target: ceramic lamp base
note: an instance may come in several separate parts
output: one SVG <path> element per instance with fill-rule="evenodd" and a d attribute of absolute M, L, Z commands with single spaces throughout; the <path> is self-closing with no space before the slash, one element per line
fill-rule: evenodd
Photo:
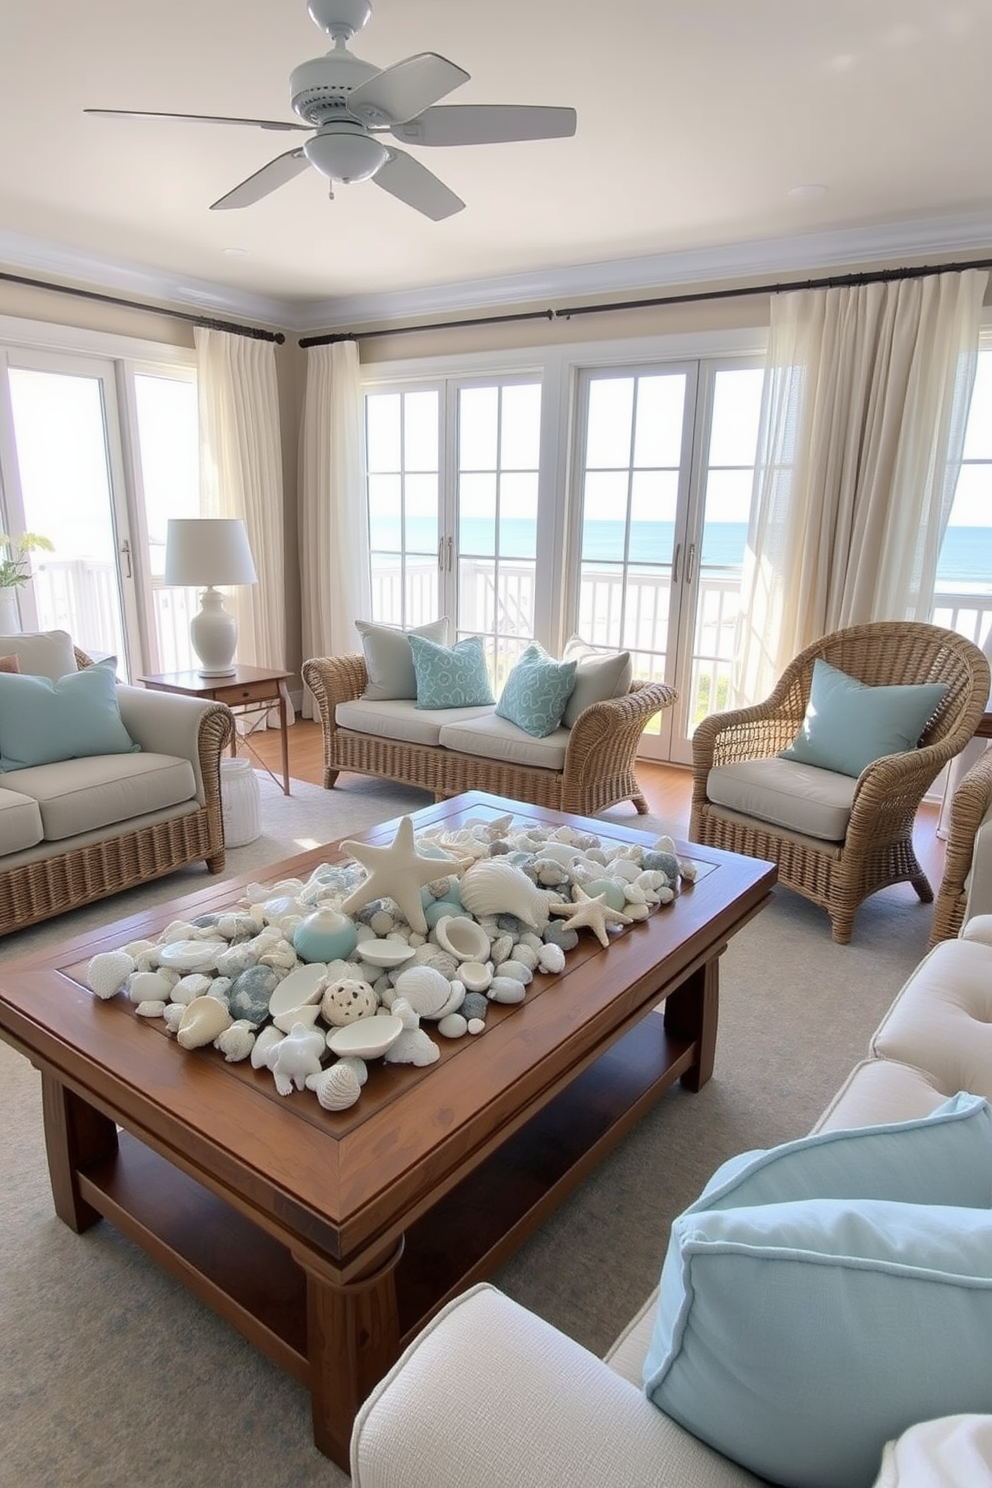
<path fill-rule="evenodd" d="M 201 663 L 200 675 L 206 677 L 235 675 L 234 658 L 238 636 L 237 620 L 224 608 L 224 595 L 211 585 L 201 593 L 201 609 L 190 623 L 190 635 L 193 648 Z"/>

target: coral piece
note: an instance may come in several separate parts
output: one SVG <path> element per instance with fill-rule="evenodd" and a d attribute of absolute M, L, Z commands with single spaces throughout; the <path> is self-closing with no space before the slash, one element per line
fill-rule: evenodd
<path fill-rule="evenodd" d="M 420 897 L 420 888 L 438 877 L 440 858 L 422 855 L 417 851 L 411 817 L 405 816 L 401 820 L 393 842 L 388 846 L 382 847 L 350 841 L 342 842 L 341 847 L 366 868 L 368 877 L 341 904 L 342 911 L 348 915 L 375 899 L 390 898 L 397 904 L 408 924 L 421 933 L 426 933 L 427 925 Z"/>
<path fill-rule="evenodd" d="M 250 1023 L 244 1020 L 236 1020 L 214 1040 L 214 1046 L 224 1055 L 226 1062 L 240 1062 L 250 1056 L 256 1041 L 256 1035 Z"/>
<path fill-rule="evenodd" d="M 123 950 L 99 953 L 92 958 L 87 967 L 87 984 L 93 993 L 102 999 L 109 999 L 122 989 L 127 979 L 135 969 L 136 962 L 131 955 Z"/>
<path fill-rule="evenodd" d="M 258 1032 L 250 1056 L 250 1061 L 253 1068 L 260 1069 L 269 1067 L 270 1058 L 274 1057 L 274 1052 L 277 1045 L 287 1036 L 273 1024 L 269 1024 Z"/>
<path fill-rule="evenodd" d="M 326 985 L 321 999 L 320 1014 L 329 1025 L 339 1027 L 374 1014 L 379 1001 L 372 987 L 367 981 L 350 978 L 341 978 Z"/>
<path fill-rule="evenodd" d="M 275 1045 L 267 1062 L 273 1074 L 278 1093 L 284 1096 L 290 1094 L 294 1088 L 301 1090 L 305 1087 L 308 1075 L 319 1074 L 321 1067 L 320 1059 L 325 1047 L 324 1035 L 302 1023 L 295 1023 L 290 1032 Z"/>

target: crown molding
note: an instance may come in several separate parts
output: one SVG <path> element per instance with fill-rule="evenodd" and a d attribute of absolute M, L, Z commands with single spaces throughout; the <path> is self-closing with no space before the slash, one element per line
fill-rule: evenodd
<path fill-rule="evenodd" d="M 67 246 L 0 229 L 0 262 L 11 272 L 52 276 L 96 289 L 221 317 L 234 318 L 301 333 L 341 330 L 385 322 L 418 321 L 465 312 L 668 287 L 844 267 L 934 253 L 945 259 L 950 255 L 992 250 L 992 212 L 984 212 L 739 243 L 432 286 L 419 289 L 300 302 L 242 292 L 220 283 L 175 275 L 147 265 L 84 252 Z"/>

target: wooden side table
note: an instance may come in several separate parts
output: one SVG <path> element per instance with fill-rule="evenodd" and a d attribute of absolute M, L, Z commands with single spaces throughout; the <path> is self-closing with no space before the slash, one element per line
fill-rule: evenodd
<path fill-rule="evenodd" d="M 220 677 L 203 677 L 197 670 L 143 676 L 138 679 L 145 687 L 153 690 L 183 694 L 221 702 L 237 713 L 269 704 L 278 705 L 281 731 L 282 788 L 285 795 L 291 795 L 290 786 L 288 740 L 288 713 L 289 697 L 285 681 L 291 674 L 286 671 L 238 665 L 232 674 Z M 239 736 L 272 779 L 279 781 L 251 744 L 250 730 L 243 735 L 234 734 L 231 746 L 231 755 L 237 755 Z"/>

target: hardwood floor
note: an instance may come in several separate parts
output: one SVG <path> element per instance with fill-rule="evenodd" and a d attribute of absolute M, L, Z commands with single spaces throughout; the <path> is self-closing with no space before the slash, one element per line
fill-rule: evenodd
<path fill-rule="evenodd" d="M 638 767 L 638 777 L 652 813 L 672 823 L 673 834 L 687 836 L 691 797 L 691 775 L 688 768 L 642 761 Z M 322 741 L 319 724 L 299 718 L 289 729 L 290 772 L 293 778 L 319 785 L 323 779 Z M 944 844 L 936 835 L 938 805 L 924 801 L 918 813 L 914 838 L 917 855 L 936 892 L 943 872 Z M 253 743 L 259 754 L 277 774 L 281 769 L 280 738 L 277 729 L 254 735 Z M 631 811 L 632 824 L 637 819 Z"/>

